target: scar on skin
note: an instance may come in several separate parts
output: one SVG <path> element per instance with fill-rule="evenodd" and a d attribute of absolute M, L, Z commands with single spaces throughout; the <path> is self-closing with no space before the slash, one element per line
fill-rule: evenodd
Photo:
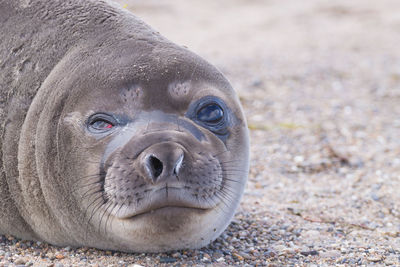
<path fill-rule="evenodd" d="M 137 100 L 142 94 L 142 90 L 140 87 L 136 86 L 131 86 L 133 87 L 128 88 L 124 90 L 123 89 L 122 95 L 121 95 L 124 102 L 131 102 Z"/>
<path fill-rule="evenodd" d="M 173 82 L 175 83 L 171 83 L 168 87 L 168 91 L 172 98 L 173 97 L 175 99 L 179 99 L 179 98 L 187 96 L 189 93 L 191 88 L 190 87 L 190 83 L 188 82 Z"/>

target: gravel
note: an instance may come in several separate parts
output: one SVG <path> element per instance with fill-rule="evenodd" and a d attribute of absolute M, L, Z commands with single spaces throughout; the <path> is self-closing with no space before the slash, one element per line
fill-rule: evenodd
<path fill-rule="evenodd" d="M 120 2 L 173 41 L 187 46 L 213 63 L 224 72 L 237 90 L 248 119 L 251 138 L 251 169 L 248 183 L 242 203 L 232 223 L 219 239 L 203 249 L 154 254 L 131 254 L 87 248 L 55 247 L 45 243 L 19 240 L 10 236 L 0 236 L 0 266 L 205 266 L 333 266 L 400 266 L 400 129 L 400 53 L 399 14 L 400 2 L 393 0 L 316 1 L 272 0 L 245 1 L 241 0 L 201 1 L 124 1 Z"/>

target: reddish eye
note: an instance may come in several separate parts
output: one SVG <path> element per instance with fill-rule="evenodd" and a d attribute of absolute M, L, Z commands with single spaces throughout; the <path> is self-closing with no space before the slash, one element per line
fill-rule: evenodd
<path fill-rule="evenodd" d="M 93 133 L 98 134 L 105 133 L 111 131 L 114 127 L 119 125 L 117 120 L 111 115 L 103 113 L 98 113 L 93 115 L 88 119 L 87 124 L 88 130 Z"/>
<path fill-rule="evenodd" d="M 101 119 L 97 120 L 91 123 L 91 127 L 97 130 L 102 130 L 109 129 L 113 128 L 114 125 L 110 122 L 103 120 L 99 120 Z"/>

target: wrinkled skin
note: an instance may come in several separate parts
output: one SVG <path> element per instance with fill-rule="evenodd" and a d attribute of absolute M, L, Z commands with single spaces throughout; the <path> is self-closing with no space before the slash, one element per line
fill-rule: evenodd
<path fill-rule="evenodd" d="M 228 82 L 218 70 L 191 52 L 168 41 L 131 14 L 104 1 L 17 1 L 0 1 L 0 148 L 0 233 L 11 234 L 24 239 L 41 240 L 57 245 L 84 246 L 133 252 L 154 252 L 201 247 L 211 242 L 227 227 L 242 196 L 248 172 L 248 136 L 246 124 L 238 99 Z"/>

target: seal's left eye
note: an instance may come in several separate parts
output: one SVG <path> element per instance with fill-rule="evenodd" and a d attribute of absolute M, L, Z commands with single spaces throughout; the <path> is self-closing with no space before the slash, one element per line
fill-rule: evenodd
<path fill-rule="evenodd" d="M 224 113 L 223 109 L 217 104 L 216 103 L 212 103 L 201 108 L 197 113 L 197 119 L 203 122 L 208 123 L 217 123 L 223 119 Z"/>

